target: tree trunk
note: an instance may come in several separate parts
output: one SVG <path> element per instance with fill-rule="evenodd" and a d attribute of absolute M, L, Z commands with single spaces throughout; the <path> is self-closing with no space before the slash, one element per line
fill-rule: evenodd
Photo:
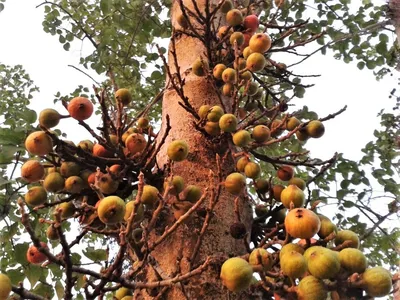
<path fill-rule="evenodd" d="M 236 220 L 234 208 L 235 196 L 228 193 L 222 187 L 220 196 L 213 212 L 211 221 L 202 241 L 200 249 L 194 261 L 190 261 L 205 218 L 195 213 L 192 218 L 180 227 L 151 253 L 164 274 L 173 277 L 178 273 L 184 274 L 204 262 L 207 256 L 212 256 L 218 259 L 199 276 L 192 277 L 190 281 L 167 288 L 161 299 L 249 299 L 248 292 L 228 295 L 228 290 L 222 286 L 219 276 L 221 263 L 228 257 L 246 254 L 247 252 L 244 241 L 233 239 L 229 232 L 230 227 Z M 194 127 L 195 118 L 177 103 L 183 102 L 174 89 L 169 88 L 164 95 L 162 109 L 162 127 L 160 137 L 165 132 L 166 116 L 170 117 L 171 130 L 164 145 L 158 155 L 157 162 L 161 168 L 167 164 L 166 146 L 173 140 L 181 139 L 186 141 L 190 148 L 187 160 L 172 164 L 172 174 L 183 176 L 186 185 L 192 184 L 199 186 L 203 190 L 210 185 L 210 171 L 214 172 L 213 183 L 216 190 L 219 184 L 216 157 L 216 153 L 222 158 L 231 147 L 226 136 L 216 141 L 206 137 Z M 176 55 L 180 69 L 181 75 L 185 80 L 184 92 L 191 104 L 197 110 L 202 104 L 217 105 L 220 101 L 211 83 L 204 77 L 195 76 L 190 69 L 193 62 L 200 56 L 206 60 L 206 50 L 203 44 L 198 39 L 184 35 L 180 35 L 175 38 L 176 46 Z M 246 226 L 247 231 L 250 235 L 252 212 L 251 205 L 240 198 L 239 203 L 239 208 L 241 220 Z M 162 234 L 166 226 L 171 226 L 175 220 L 170 210 L 166 210 L 164 222 L 158 224 L 149 239 L 149 245 Z M 234 170 L 234 160 L 229 153 L 222 161 L 223 179 Z M 141 290 L 137 298 L 153 299 L 160 290 L 155 291 Z M 172 24 L 176 25 L 175 17 L 180 10 L 178 1 L 174 1 L 172 11 Z M 152 281 L 158 280 L 153 269 L 149 267 L 146 272 L 146 281 Z M 168 59 L 171 73 L 174 74 L 175 68 L 170 51 Z M 204 11 L 205 2 L 218 2 L 218 1 L 196 1 L 201 11 Z M 183 4 L 194 11 L 192 0 L 186 0 Z M 225 106 L 230 107 L 232 99 L 223 98 Z M 201 207 L 208 207 L 210 200 L 209 195 Z"/>

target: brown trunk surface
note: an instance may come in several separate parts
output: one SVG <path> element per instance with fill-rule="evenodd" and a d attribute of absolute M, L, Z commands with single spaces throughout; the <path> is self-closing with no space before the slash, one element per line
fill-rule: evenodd
<path fill-rule="evenodd" d="M 202 275 L 193 277 L 185 283 L 171 286 L 160 299 L 256 299 L 255 295 L 251 297 L 248 292 L 235 294 L 229 293 L 227 289 L 223 287 L 219 278 L 220 266 L 225 259 L 232 256 L 242 255 L 247 253 L 243 240 L 236 240 L 231 237 L 229 231 L 230 225 L 235 222 L 234 201 L 236 197 L 226 192 L 223 187 L 222 192 L 214 211 L 212 220 L 204 237 L 197 258 L 192 264 L 192 269 L 204 262 L 207 256 L 220 257 L 216 264 L 212 264 Z M 195 118 L 181 107 L 178 103 L 182 101 L 173 88 L 169 88 L 164 95 L 162 109 L 162 119 L 163 123 L 160 137 L 165 130 L 166 115 L 169 115 L 172 128 L 167 138 L 166 145 L 177 139 L 185 140 L 190 148 L 187 160 L 173 164 L 172 170 L 174 175 L 181 175 L 185 180 L 185 185 L 194 184 L 204 189 L 210 185 L 210 170 L 215 173 L 214 186 L 218 185 L 216 158 L 217 152 L 222 158 L 229 147 L 228 139 L 225 137 L 216 143 L 207 138 L 194 127 Z M 153 251 L 152 255 L 157 261 L 164 276 L 174 277 L 177 272 L 184 274 L 190 271 L 190 259 L 205 218 L 193 213 L 194 217 L 183 225 Z M 199 40 L 185 35 L 176 36 L 176 51 L 181 74 L 185 81 L 184 91 L 191 104 L 196 110 L 203 104 L 216 105 L 220 103 L 211 83 L 207 81 L 205 77 L 197 77 L 191 73 L 191 64 L 200 56 L 205 57 L 205 47 Z M 166 225 L 171 226 L 175 220 L 170 212 L 162 217 L 166 218 L 157 225 L 149 240 L 149 245 L 162 234 Z M 252 210 L 250 205 L 241 198 L 240 203 L 240 211 L 241 219 L 250 234 Z M 230 173 L 234 171 L 234 162 L 230 154 L 222 165 L 224 179 Z M 143 290 L 136 295 L 138 299 L 153 299 L 160 290 L 147 291 Z M 167 163 L 166 146 L 164 146 L 159 153 L 157 161 L 161 168 Z M 148 267 L 145 281 L 154 281 L 158 280 L 153 269 Z M 176 24 L 174 17 L 180 9 L 178 1 L 174 1 L 172 12 L 172 25 Z M 174 73 L 173 58 L 169 55 L 169 63 L 172 75 Z M 203 12 L 205 0 L 195 1 Z M 192 0 L 184 1 L 184 5 L 193 9 Z M 211 197 L 207 197 L 201 207 L 207 207 Z M 225 98 L 225 106 L 229 107 L 231 99 Z M 215 3 L 219 1 L 209 1 Z"/>

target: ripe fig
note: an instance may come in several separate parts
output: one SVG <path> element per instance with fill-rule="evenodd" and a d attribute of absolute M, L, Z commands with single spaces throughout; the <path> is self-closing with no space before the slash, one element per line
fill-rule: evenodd
<path fill-rule="evenodd" d="M 247 61 L 247 59 L 250 55 L 250 54 L 254 53 L 250 48 L 249 46 L 247 47 L 243 50 L 243 56 Z"/>
<path fill-rule="evenodd" d="M 236 70 L 232 68 L 227 68 L 223 71 L 222 76 L 222 80 L 226 83 L 235 83 L 237 81 Z"/>
<path fill-rule="evenodd" d="M 247 57 L 246 64 L 247 69 L 251 71 L 252 72 L 258 72 L 264 69 L 264 68 L 266 64 L 266 60 L 263 54 L 257 53 L 259 52 L 255 52 L 251 54 Z"/>
<path fill-rule="evenodd" d="M 52 109 L 48 108 L 50 109 L 45 109 L 40 112 L 39 117 L 39 122 L 40 126 L 44 127 L 49 129 L 58 125 L 60 120 L 61 116 L 56 110 Z"/>
<path fill-rule="evenodd" d="M 246 156 L 241 157 L 237 162 L 236 165 L 236 169 L 240 172 L 244 172 L 245 167 L 250 161 L 250 159 Z"/>
<path fill-rule="evenodd" d="M 47 228 L 46 233 L 46 237 L 50 240 L 58 240 L 59 238 L 58 232 L 57 232 L 56 228 L 52 225 L 51 225 Z"/>
<path fill-rule="evenodd" d="M 46 261 L 47 260 L 47 256 L 41 252 L 39 250 L 36 246 L 33 245 L 29 247 L 27 253 L 27 260 L 29 263 L 36 264 L 40 264 Z M 42 247 L 47 249 L 48 247 L 46 243 L 42 242 L 40 242 L 41 246 Z"/>
<path fill-rule="evenodd" d="M 239 292 L 244 290 L 249 287 L 253 277 L 253 269 L 251 265 L 245 260 L 236 256 L 225 261 L 221 269 L 220 277 L 223 283 L 223 285 L 233 292 Z"/>
<path fill-rule="evenodd" d="M 277 171 L 277 176 L 280 180 L 284 181 L 288 181 L 289 180 L 293 177 L 294 173 L 294 171 L 292 167 L 287 165 L 282 165 Z"/>
<path fill-rule="evenodd" d="M 296 117 L 293 117 L 289 118 L 286 122 L 286 128 L 289 132 L 290 131 L 294 130 L 297 126 L 301 124 L 301 123 Z"/>
<path fill-rule="evenodd" d="M 263 125 L 258 125 L 254 127 L 252 134 L 252 138 L 258 143 L 262 143 L 266 141 L 270 138 L 270 130 L 267 126 Z"/>
<path fill-rule="evenodd" d="M 123 106 L 127 106 L 132 100 L 132 96 L 130 92 L 127 88 L 119 88 L 115 93 L 115 98 L 117 103 L 122 103 Z"/>
<path fill-rule="evenodd" d="M 282 191 L 286 188 L 282 185 L 276 184 L 278 185 L 273 185 L 272 189 L 273 193 L 273 198 L 278 201 L 281 201 L 281 195 Z"/>
<path fill-rule="evenodd" d="M 230 83 L 225 83 L 222 88 L 222 94 L 225 96 L 229 97 L 233 96 L 234 91 L 235 89 L 234 84 Z"/>
<path fill-rule="evenodd" d="M 248 131 L 244 130 L 240 130 L 233 135 L 233 142 L 236 146 L 241 147 L 245 147 L 250 143 L 251 139 L 251 135 Z"/>
<path fill-rule="evenodd" d="M 257 30 L 259 26 L 259 20 L 257 16 L 255 15 L 247 15 L 244 20 L 244 24 L 243 24 L 246 29 L 248 29 L 253 32 L 257 31 Z"/>
<path fill-rule="evenodd" d="M 132 154 L 141 153 L 146 147 L 147 143 L 143 135 L 138 133 L 134 133 L 130 135 L 129 135 L 125 141 L 125 145 L 131 155 Z"/>
<path fill-rule="evenodd" d="M 257 33 L 252 36 L 249 42 L 249 46 L 252 51 L 254 52 L 261 53 L 261 54 L 269 50 L 271 46 L 271 39 L 268 34 L 262 33 Z"/>
<path fill-rule="evenodd" d="M 290 185 L 284 189 L 281 193 L 280 198 L 282 203 L 286 208 L 290 208 L 291 203 L 293 202 L 295 208 L 301 207 L 304 205 L 305 197 L 304 192 L 295 185 Z"/>
<path fill-rule="evenodd" d="M 308 270 L 311 274 L 317 278 L 322 279 L 326 279 L 333 278 L 339 273 L 340 269 L 340 263 L 338 253 L 327 248 L 321 247 L 311 252 L 308 258 L 307 263 Z"/>
<path fill-rule="evenodd" d="M 337 228 L 335 224 L 328 218 L 325 216 L 321 215 L 317 216 L 320 218 L 321 223 L 321 227 L 319 231 L 318 232 L 318 236 L 323 239 L 330 235 L 333 232 L 337 232 Z"/>
<path fill-rule="evenodd" d="M 149 126 L 149 119 L 145 117 L 140 117 L 137 122 L 137 124 L 138 128 L 143 129 L 147 129 Z"/>
<path fill-rule="evenodd" d="M 74 97 L 69 103 L 67 108 L 69 113 L 71 117 L 79 121 L 82 121 L 87 119 L 92 115 L 93 111 L 93 106 L 92 102 L 88 99 L 84 97 Z"/>
<path fill-rule="evenodd" d="M 49 154 L 53 149 L 53 144 L 51 139 L 45 132 L 41 131 L 35 131 L 37 132 L 33 132 L 26 138 L 25 143 L 25 147 L 30 154 L 34 155 L 38 155 L 40 156 Z"/>
<path fill-rule="evenodd" d="M 61 191 L 64 189 L 65 181 L 64 177 L 59 173 L 58 172 L 55 172 L 48 174 L 45 178 L 43 182 L 43 186 L 47 192 L 49 192 L 56 193 Z"/>
<path fill-rule="evenodd" d="M 167 152 L 168 157 L 173 161 L 179 162 L 185 160 L 187 157 L 189 150 L 188 144 L 183 140 L 177 140 L 173 141 L 168 145 Z"/>
<path fill-rule="evenodd" d="M 246 185 L 246 180 L 244 176 L 242 174 L 238 173 L 232 173 L 226 177 L 224 185 L 227 191 L 232 194 L 235 195 L 239 195 L 243 190 Z"/>
<path fill-rule="evenodd" d="M 290 211 L 286 216 L 285 221 L 285 226 L 286 232 L 295 238 L 309 239 L 315 235 L 319 230 L 321 225 L 320 220 L 316 214 L 310 210 L 302 208 L 295 208 Z"/>
<path fill-rule="evenodd" d="M 285 245 L 281 248 L 279 255 L 280 260 L 281 260 L 283 256 L 287 253 L 289 253 L 293 251 L 300 253 L 302 256 L 304 252 L 304 249 L 300 246 L 297 244 L 290 243 Z"/>
<path fill-rule="evenodd" d="M 57 213 L 60 213 L 61 218 L 64 219 L 71 218 L 74 214 L 76 210 L 75 205 L 70 201 L 68 202 L 64 202 L 60 204 L 55 208 Z"/>
<path fill-rule="evenodd" d="M 100 157 L 109 158 L 113 157 L 114 155 L 111 151 L 107 150 L 104 146 L 101 145 L 96 143 L 93 147 L 93 155 L 96 156 Z"/>
<path fill-rule="evenodd" d="M 38 206 L 44 204 L 47 200 L 47 193 L 43 187 L 41 186 L 34 186 L 29 189 L 25 195 L 25 201 L 28 205 L 33 207 Z"/>
<path fill-rule="evenodd" d="M 26 181 L 30 183 L 33 183 L 38 181 L 42 179 L 45 173 L 45 171 L 44 167 L 39 161 L 32 159 L 27 161 L 26 161 L 21 168 L 21 177 Z"/>
<path fill-rule="evenodd" d="M 236 9 L 232 9 L 226 13 L 226 20 L 229 25 L 233 27 L 239 25 L 243 22 L 244 19 L 242 14 L 240 10 Z"/>
<path fill-rule="evenodd" d="M 117 196 L 109 196 L 102 199 L 99 204 L 97 210 L 98 215 L 100 220 L 105 224 L 109 225 L 110 224 L 115 224 L 120 222 L 124 219 L 126 208 L 125 202 L 121 198 Z"/>
<path fill-rule="evenodd" d="M 309 136 L 306 131 L 305 129 L 301 129 L 303 130 L 299 130 L 296 132 L 296 136 L 299 141 L 303 141 L 304 142 L 308 140 Z"/>
<path fill-rule="evenodd" d="M 230 43 L 232 46 L 236 43 L 239 48 L 244 42 L 244 36 L 242 32 L 233 32 L 230 37 Z"/>
<path fill-rule="evenodd" d="M 237 124 L 238 122 L 236 116 L 232 114 L 225 114 L 220 118 L 219 123 L 219 125 L 220 129 L 224 132 L 232 132 L 236 130 Z"/>

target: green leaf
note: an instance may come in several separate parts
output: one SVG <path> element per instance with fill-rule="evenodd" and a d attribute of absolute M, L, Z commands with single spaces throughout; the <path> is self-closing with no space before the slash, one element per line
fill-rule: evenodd
<path fill-rule="evenodd" d="M 33 264 L 29 264 L 27 268 L 26 269 L 26 275 L 31 285 L 32 286 L 33 286 L 37 283 L 41 276 L 43 272 L 43 269 L 39 266 Z"/>
<path fill-rule="evenodd" d="M 107 259 L 107 253 L 105 250 L 101 249 L 94 249 L 93 247 L 89 247 L 85 250 L 83 250 L 83 253 L 85 256 L 93 261 L 102 261 Z"/>
<path fill-rule="evenodd" d="M 63 299 L 64 295 L 64 287 L 60 281 L 57 281 L 55 285 L 55 288 L 58 299 Z"/>

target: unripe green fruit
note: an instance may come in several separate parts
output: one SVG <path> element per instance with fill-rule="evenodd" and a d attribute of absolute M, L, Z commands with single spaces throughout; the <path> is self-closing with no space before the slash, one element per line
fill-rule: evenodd
<path fill-rule="evenodd" d="M 258 72 L 264 69 L 266 62 L 265 56 L 259 53 L 255 52 L 251 54 L 250 54 L 246 61 L 246 65 L 247 69 L 253 72 Z"/>
<path fill-rule="evenodd" d="M 307 276 L 300 280 L 297 290 L 298 300 L 326 300 L 328 295 L 327 296 L 327 291 L 322 281 L 319 279 L 315 277 L 310 275 L 311 276 Z"/>
<path fill-rule="evenodd" d="M 113 177 L 109 174 L 105 174 L 101 176 L 97 182 L 98 187 L 101 192 L 105 194 L 112 194 L 116 192 L 119 186 L 119 184 L 118 180 L 113 179 Z"/>
<path fill-rule="evenodd" d="M 231 34 L 230 39 L 230 43 L 232 46 L 236 43 L 239 48 L 244 42 L 244 36 L 242 32 L 235 32 Z"/>
<path fill-rule="evenodd" d="M 281 192 L 280 199 L 282 203 L 286 208 L 290 208 L 291 203 L 293 202 L 295 208 L 301 207 L 304 205 L 305 197 L 304 192 L 295 185 L 290 185 L 287 187 Z"/>
<path fill-rule="evenodd" d="M 270 130 L 267 126 L 263 125 L 256 125 L 258 126 L 254 127 L 252 134 L 253 139 L 257 142 L 260 143 L 262 143 L 266 141 L 270 138 Z"/>
<path fill-rule="evenodd" d="M 236 9 L 231 9 L 231 10 L 227 12 L 226 19 L 227 23 L 231 26 L 233 27 L 239 25 L 243 22 L 244 19 L 242 14 L 240 10 Z"/>
<path fill-rule="evenodd" d="M 115 97 L 116 101 L 122 103 L 122 105 L 127 106 L 132 100 L 132 96 L 129 90 L 125 88 L 121 88 L 115 92 Z"/>
<path fill-rule="evenodd" d="M 222 266 L 220 276 L 224 286 L 226 286 L 230 291 L 235 292 L 239 292 L 244 290 L 248 288 L 252 280 L 253 274 L 253 268 L 248 262 L 243 259 L 238 257 L 227 259 Z"/>
<path fill-rule="evenodd" d="M 66 219 L 71 217 L 74 215 L 75 211 L 76 208 L 72 202 L 64 202 L 58 205 L 57 204 L 56 211 L 59 212 L 62 219 Z"/>
<path fill-rule="evenodd" d="M 321 227 L 318 233 L 318 236 L 323 239 L 330 235 L 333 232 L 337 232 L 337 228 L 335 224 L 328 218 L 322 215 L 319 215 L 319 216 L 321 223 Z"/>
<path fill-rule="evenodd" d="M 247 47 L 243 50 L 243 56 L 246 60 L 250 55 L 250 54 L 254 53 L 250 48 L 249 46 Z"/>
<path fill-rule="evenodd" d="M 236 169 L 240 172 L 244 172 L 245 168 L 245 167 L 250 161 L 250 159 L 246 156 L 241 157 L 237 162 L 236 165 Z"/>
<path fill-rule="evenodd" d="M 255 179 L 259 177 L 261 173 L 261 169 L 259 164 L 253 162 L 249 162 L 245 167 L 244 172 L 246 176 L 252 179 Z"/>
<path fill-rule="evenodd" d="M 223 64 L 218 64 L 214 67 L 213 72 L 214 79 L 215 78 L 219 80 L 222 80 L 222 75 L 224 71 L 225 71 L 227 67 Z"/>
<path fill-rule="evenodd" d="M 56 172 L 51 172 L 53 173 L 49 173 L 45 178 L 43 182 L 43 186 L 47 192 L 51 192 L 56 193 L 61 191 L 64 189 L 65 181 L 64 177 L 62 177 L 60 173 Z"/>
<path fill-rule="evenodd" d="M 323 251 L 324 247 L 320 246 L 312 246 L 308 248 L 307 248 L 304 253 L 303 255 L 307 262 L 308 262 L 310 256 L 313 252 L 318 251 Z"/>
<path fill-rule="evenodd" d="M 366 270 L 367 266 L 367 260 L 365 256 L 360 250 L 353 248 L 345 248 L 339 252 L 339 260 L 342 267 L 343 268 L 349 272 L 350 274 L 357 273 L 361 274 L 362 273 Z"/>
<path fill-rule="evenodd" d="M 188 154 L 189 148 L 187 144 L 184 140 L 175 140 L 168 145 L 167 152 L 168 157 L 173 161 L 179 162 L 185 160 Z"/>
<path fill-rule="evenodd" d="M 250 143 L 251 139 L 251 135 L 248 131 L 244 130 L 240 130 L 233 135 L 233 142 L 236 146 L 241 147 L 245 147 Z"/>
<path fill-rule="evenodd" d="M 301 254 L 301 256 L 304 252 L 304 250 L 300 245 L 291 243 L 284 245 L 281 249 L 279 255 L 279 257 L 281 260 L 284 255 L 293 251 L 295 251 Z"/>
<path fill-rule="evenodd" d="M 304 180 L 300 178 L 296 177 L 292 177 L 289 181 L 288 184 L 291 185 L 295 185 L 299 188 L 304 191 L 306 187 L 306 184 Z"/>
<path fill-rule="evenodd" d="M 34 206 L 32 207 L 38 206 L 44 204 L 47 200 L 47 193 L 43 187 L 41 186 L 34 186 L 29 189 L 25 195 L 25 202 L 30 206 Z"/>
<path fill-rule="evenodd" d="M 50 128 L 57 126 L 59 123 L 61 116 L 56 110 L 52 109 L 45 109 L 41 111 L 39 115 L 39 122 L 40 126 L 44 127 L 49 129 Z"/>
<path fill-rule="evenodd" d="M 237 81 L 236 70 L 235 70 L 232 68 L 227 68 L 223 71 L 222 76 L 222 80 L 226 83 L 235 83 Z"/>
<path fill-rule="evenodd" d="M 237 124 L 238 122 L 236 116 L 232 114 L 225 114 L 220 118 L 219 123 L 219 125 L 220 129 L 224 132 L 232 132 L 236 130 Z"/>
<path fill-rule="evenodd" d="M 233 10 L 233 5 L 232 1 L 228 0 L 224 0 L 224 2 L 221 6 L 220 9 L 222 13 L 226 13 L 230 11 L 232 8 Z"/>
<path fill-rule="evenodd" d="M 314 121 L 310 121 L 305 128 L 307 135 L 313 138 L 318 138 L 322 137 L 325 131 L 325 127 L 324 127 L 323 123 L 317 120 L 312 120 Z"/>
<path fill-rule="evenodd" d="M 219 122 L 206 122 L 204 129 L 208 134 L 212 136 L 216 136 L 220 134 Z"/>
<path fill-rule="evenodd" d="M 201 198 L 202 193 L 200 188 L 197 186 L 193 185 L 189 185 L 182 191 L 181 196 L 181 200 L 186 201 L 193 203 L 197 201 Z"/>
<path fill-rule="evenodd" d="M 74 162 L 66 162 L 62 162 L 62 163 L 60 167 L 60 174 L 65 178 L 67 178 L 73 176 L 79 176 L 81 169 L 80 165 Z"/>
<path fill-rule="evenodd" d="M 221 118 L 224 113 L 223 109 L 219 106 L 213 106 L 209 112 L 207 116 L 207 119 L 212 122 L 218 122 L 220 118 Z"/>
<path fill-rule="evenodd" d="M 92 141 L 88 140 L 83 140 L 78 143 L 77 147 L 80 147 L 82 150 L 90 152 L 93 152 L 93 148 L 94 144 Z"/>
<path fill-rule="evenodd" d="M 359 248 L 360 243 L 359 238 L 355 232 L 348 230 L 340 230 L 342 231 L 338 231 L 334 241 L 336 246 L 337 246 L 345 242 L 346 241 L 351 241 L 349 247 L 354 248 Z"/>
<path fill-rule="evenodd" d="M 369 296 L 376 297 L 382 297 L 388 295 L 392 289 L 392 277 L 390 273 L 385 269 L 381 267 L 375 267 L 366 270 L 362 275 L 363 287 Z"/>
<path fill-rule="evenodd" d="M 293 279 L 302 277 L 307 270 L 307 264 L 302 254 L 296 251 L 291 251 L 284 254 L 280 260 L 280 264 L 283 274 Z"/>
<path fill-rule="evenodd" d="M 131 200 L 133 201 L 129 201 L 126 205 L 126 208 L 124 218 L 125 221 L 127 222 L 132 213 L 134 207 L 136 206 L 135 211 L 135 217 L 133 221 L 134 222 L 139 222 L 143 220 L 144 216 L 144 206 L 141 204 L 137 205 L 135 200 Z"/>
<path fill-rule="evenodd" d="M 296 117 L 292 117 L 288 119 L 286 123 L 286 128 L 289 132 L 290 131 L 294 130 L 297 126 L 301 124 L 301 123 Z"/>
<path fill-rule="evenodd" d="M 168 188 L 170 185 L 170 194 L 175 195 L 176 195 L 183 191 L 185 183 L 183 177 L 176 175 L 175 174 L 172 179 L 170 183 L 169 184 L 166 180 L 164 184 L 164 189 Z"/>
<path fill-rule="evenodd" d="M 278 184 L 277 185 L 273 185 L 272 190 L 273 194 L 273 198 L 278 201 L 281 201 L 281 196 L 282 192 L 285 188 L 285 186 Z"/>
<path fill-rule="evenodd" d="M 3 300 L 7 299 L 12 290 L 12 286 L 10 278 L 7 275 L 3 274 L 0 273 L 0 299 Z"/>
<path fill-rule="evenodd" d="M 199 108 L 198 112 L 198 116 L 199 115 L 201 119 L 205 119 L 206 118 L 211 107 L 210 105 L 203 105 Z"/>
<path fill-rule="evenodd" d="M 109 196 L 102 199 L 99 204 L 97 211 L 99 218 L 103 223 L 108 225 L 112 224 L 116 224 L 120 222 L 124 219 L 126 208 L 125 202 L 118 196 Z"/>
<path fill-rule="evenodd" d="M 158 193 L 159 193 L 158 189 L 153 186 L 149 185 L 145 185 L 143 188 L 143 194 L 142 192 L 141 202 L 144 204 L 148 205 L 152 205 L 157 201 L 158 197 Z"/>
<path fill-rule="evenodd" d="M 333 278 L 339 273 L 340 269 L 340 264 L 339 257 L 337 253 L 329 249 L 322 247 L 310 253 L 307 263 L 308 271 L 314 276 L 321 279 L 326 279 Z"/>
<path fill-rule="evenodd" d="M 238 173 L 232 173 L 226 177 L 224 185 L 227 191 L 232 194 L 235 195 L 239 195 L 243 190 L 246 185 L 246 180 L 244 176 L 242 174 Z"/>
<path fill-rule="evenodd" d="M 257 265 L 262 265 L 264 271 L 269 271 L 272 267 L 274 262 L 272 257 L 271 254 L 264 249 L 262 248 L 255 248 L 251 253 L 249 257 L 249 263 L 254 266 Z"/>
<path fill-rule="evenodd" d="M 299 141 L 307 141 L 309 137 L 309 136 L 306 131 L 307 130 L 304 129 L 296 131 L 296 136 Z"/>
<path fill-rule="evenodd" d="M 122 287 L 117 290 L 116 290 L 115 294 L 115 298 L 117 298 L 119 300 L 123 299 L 125 296 L 129 296 L 133 295 L 132 289 L 131 291 L 130 289 L 123 287 Z"/>
<path fill-rule="evenodd" d="M 149 120 L 147 118 L 143 117 L 142 117 L 138 119 L 137 124 L 138 128 L 143 129 L 144 129 L 148 128 L 149 124 Z"/>
<path fill-rule="evenodd" d="M 196 59 L 192 66 L 192 72 L 197 76 L 206 76 L 208 72 L 209 67 L 207 62 L 203 59 L 200 58 Z"/>
<path fill-rule="evenodd" d="M 84 188 L 86 186 L 82 178 L 78 176 L 69 176 L 65 181 L 65 185 L 64 189 L 68 192 L 74 194 L 80 193 Z"/>
<path fill-rule="evenodd" d="M 250 82 L 248 86 L 247 93 L 250 96 L 252 96 L 256 94 L 258 90 L 259 86 L 256 82 Z"/>

